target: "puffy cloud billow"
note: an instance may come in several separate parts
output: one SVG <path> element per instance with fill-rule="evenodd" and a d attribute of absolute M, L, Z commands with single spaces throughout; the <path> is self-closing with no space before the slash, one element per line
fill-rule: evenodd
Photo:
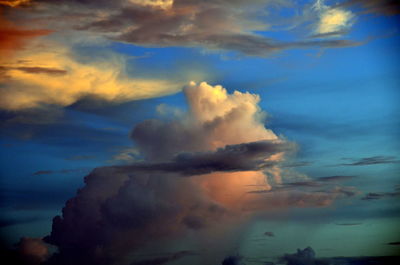
<path fill-rule="evenodd" d="M 145 262 L 161 262 L 197 256 L 179 249 L 168 250 L 183 254 L 147 259 L 141 259 L 131 255 L 149 247 L 164 249 L 157 243 L 178 240 L 196 232 L 196 239 L 217 229 L 219 236 L 224 236 L 221 231 L 227 227 L 272 207 L 280 199 L 260 194 L 255 196 L 247 193 L 255 185 L 261 185 L 263 189 L 270 189 L 267 176 L 273 176 L 279 180 L 280 164 L 286 153 L 294 151 L 295 145 L 280 138 L 264 127 L 263 119 L 264 115 L 258 105 L 259 97 L 253 94 L 237 92 L 230 94 L 220 86 L 212 86 L 206 83 L 197 84 L 192 83 L 183 89 L 189 106 L 189 112 L 167 121 L 155 120 L 148 120 L 136 125 L 131 135 L 145 160 L 125 165 L 96 168 L 85 178 L 85 186 L 78 191 L 75 197 L 68 200 L 61 215 L 54 218 L 51 234 L 44 238 L 45 242 L 57 246 L 59 250 L 46 262 L 53 264 L 148 264 Z M 300 193 L 288 200 L 284 200 L 278 205 L 288 207 L 299 203 L 303 206 L 320 206 L 318 193 L 313 197 Z M 336 196 L 325 193 L 323 199 L 331 200 Z"/>

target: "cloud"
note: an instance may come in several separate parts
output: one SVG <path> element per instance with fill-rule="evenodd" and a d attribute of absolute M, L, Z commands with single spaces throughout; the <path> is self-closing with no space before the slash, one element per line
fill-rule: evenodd
<path fill-rule="evenodd" d="M 182 88 L 183 83 L 177 80 L 169 80 L 132 77 L 125 73 L 126 60 L 121 56 L 114 54 L 103 54 L 103 58 L 96 61 L 83 62 L 76 59 L 71 51 L 65 47 L 52 44 L 47 50 L 18 52 L 14 58 L 14 63 L 10 61 L 1 68 L 4 78 L 0 81 L 4 84 L 0 89 L 2 96 L 0 103 L 0 109 L 18 111 L 35 108 L 42 108 L 49 105 L 64 107 L 71 105 L 86 97 L 94 97 L 109 102 L 119 103 L 134 100 L 156 97 L 177 92 Z"/>
<path fill-rule="evenodd" d="M 42 125 L 40 126 L 57 123 L 64 115 L 64 110 L 58 107 L 54 106 L 40 106 L 40 107 L 24 109 L 23 110 L 13 111 L 4 110 L 0 111 L 1 118 L 0 125 L 3 128 L 14 128 L 20 125 L 25 125 L 31 128 L 35 126 Z M 12 133 L 15 136 L 25 130 L 15 131 Z"/>
<path fill-rule="evenodd" d="M 30 4 L 31 2 L 31 0 L 1 0 L 0 3 L 0 5 L 2 5 L 10 7 L 16 7 Z"/>
<path fill-rule="evenodd" d="M 278 141 L 260 141 L 233 145 L 228 145 L 223 148 L 219 148 L 214 152 L 181 153 L 174 157 L 173 162 L 157 163 L 135 163 L 131 165 L 119 166 L 114 167 L 119 171 L 128 172 L 140 171 L 166 173 L 176 173 L 183 176 L 189 176 L 206 174 L 221 171 L 225 172 L 246 171 L 259 171 L 277 165 L 277 161 L 271 160 L 274 155 L 292 151 L 294 145 Z"/>
<path fill-rule="evenodd" d="M 264 235 L 270 237 L 274 237 L 275 236 L 273 232 L 265 232 Z"/>
<path fill-rule="evenodd" d="M 33 74 L 40 74 L 57 75 L 55 76 L 63 75 L 67 74 L 67 71 L 62 69 L 51 68 L 41 67 L 7 67 L 1 66 L 0 69 L 5 75 L 7 71 L 16 70 L 18 70 L 26 73 Z"/>
<path fill-rule="evenodd" d="M 44 242 L 39 238 L 35 238 L 23 237 L 19 242 L 17 245 L 19 254 L 23 261 L 26 261 L 22 264 L 40 264 L 44 261 L 46 260 L 49 255 L 48 248 Z"/>
<path fill-rule="evenodd" d="M 257 95 L 236 91 L 232 94 L 228 94 L 225 88 L 218 86 L 212 86 L 204 82 L 197 84 L 193 82 L 184 88 L 183 91 L 189 103 L 190 111 L 187 116 L 178 118 L 179 120 L 164 121 L 158 120 L 147 120 L 137 125 L 130 135 L 147 159 L 153 160 L 161 160 L 170 159 L 180 152 L 201 151 L 211 150 L 224 146 L 264 140 L 278 140 L 278 138 L 272 131 L 265 128 L 262 121 L 265 115 L 257 105 L 260 99 Z"/>
<path fill-rule="evenodd" d="M 343 226 L 355 226 L 363 224 L 361 223 L 336 223 L 336 225 Z"/>
<path fill-rule="evenodd" d="M 58 247 L 59 252 L 50 258 L 49 264 L 85 264 L 94 262 L 98 264 L 108 264 L 125 258 L 128 253 L 139 251 L 143 247 L 150 246 L 159 240 L 171 239 L 189 231 L 207 231 L 211 228 L 237 220 L 246 205 L 253 203 L 247 200 L 245 194 L 246 184 L 259 183 L 266 183 L 266 176 L 263 171 L 274 171 L 278 174 L 278 163 L 283 160 L 284 153 L 293 150 L 293 145 L 277 137 L 274 133 L 263 126 L 263 113 L 258 106 L 259 97 L 248 93 L 235 92 L 230 94 L 220 86 L 212 86 L 205 83 L 198 84 L 192 83 L 183 89 L 189 105 L 189 111 L 167 121 L 155 120 L 141 122 L 135 126 L 131 135 L 144 160 L 125 165 L 97 168 L 85 177 L 85 186 L 79 190 L 76 196 L 68 201 L 63 211 L 63 216 L 54 217 L 52 233 L 44 240 Z"/>
<path fill-rule="evenodd" d="M 45 238 L 46 242 L 56 245 L 59 249 L 60 253 L 52 257 L 49 262 L 53 264 L 86 264 L 94 261 L 98 264 L 109 264 L 116 260 L 123 259 L 126 254 L 152 244 L 157 239 L 165 239 L 181 233 L 188 229 L 202 229 L 194 224 L 192 216 L 198 216 L 197 222 L 206 228 L 227 215 L 224 207 L 205 197 L 200 188 L 192 182 L 190 178 L 179 178 L 172 176 L 158 175 L 140 172 L 121 173 L 109 167 L 96 169 L 85 178 L 85 185 L 74 198 L 70 199 L 64 208 L 62 218 L 58 216 L 54 218 L 52 234 Z"/>
<path fill-rule="evenodd" d="M 312 162 L 306 161 L 300 161 L 298 162 L 286 163 L 282 165 L 282 167 L 289 168 L 301 167 L 308 166 L 312 164 Z"/>
<path fill-rule="evenodd" d="M 0 7 L 0 63 L 2 63 L 9 60 L 16 52 L 25 48 L 30 40 L 38 37 L 47 35 L 53 32 L 51 30 L 43 29 L 31 29 L 22 27 L 13 23 L 7 19 L 3 14 L 3 11 Z M 11 3 L 16 1 L 4 1 L 0 4 L 6 5 L 6 2 Z M 2 75 L 3 69 L 0 69 L 0 79 Z"/>
<path fill-rule="evenodd" d="M 14 225 L 21 224 L 29 223 L 37 221 L 41 219 L 42 218 L 33 217 L 29 217 L 31 218 L 0 218 L 0 228 L 1 228 Z"/>
<path fill-rule="evenodd" d="M 352 179 L 356 177 L 357 176 L 336 175 L 338 176 L 334 176 L 322 177 L 317 178 L 317 181 L 324 182 L 333 182 L 344 181 Z"/>
<path fill-rule="evenodd" d="M 249 201 L 253 202 L 247 206 L 254 210 L 258 208 L 263 209 L 263 204 L 269 204 L 269 209 L 280 208 L 303 207 L 325 207 L 332 204 L 335 200 L 351 198 L 359 194 L 359 191 L 353 187 L 339 186 L 337 182 L 341 180 L 341 177 L 337 176 L 333 176 L 331 177 L 323 177 L 321 182 L 321 178 L 309 179 L 307 176 L 305 180 L 288 182 L 283 182 L 273 185 L 268 186 L 264 185 L 259 185 L 258 189 L 250 189 L 245 192 L 250 196 Z M 343 180 L 347 180 L 349 178 L 343 178 Z"/>
<path fill-rule="evenodd" d="M 83 168 L 79 169 L 72 169 L 54 170 L 40 170 L 33 173 L 32 175 L 36 176 L 41 175 L 58 174 L 65 174 L 77 172 L 85 172 L 88 170 L 86 169 Z"/>
<path fill-rule="evenodd" d="M 337 165 L 346 166 L 364 166 L 380 164 L 389 164 L 400 163 L 400 159 L 399 161 L 395 156 L 375 156 L 371 157 L 368 157 L 362 158 L 353 162 L 349 163 L 345 163 L 339 164 Z"/>
<path fill-rule="evenodd" d="M 252 202 L 246 205 L 248 211 L 258 211 L 272 209 L 292 208 L 297 207 L 301 208 L 320 207 L 325 207 L 331 205 L 334 201 L 339 199 L 350 198 L 359 193 L 353 189 L 342 187 L 335 187 L 330 189 L 306 191 L 297 188 L 285 189 L 276 189 L 272 188 L 253 190 L 247 192 L 251 198 L 247 199 Z"/>
<path fill-rule="evenodd" d="M 361 6 L 363 10 L 363 12 L 368 13 L 373 13 L 385 15 L 390 16 L 396 15 L 400 13 L 400 3 L 396 0 L 348 0 L 340 4 L 340 6 Z"/>
<path fill-rule="evenodd" d="M 362 200 L 376 200 L 391 197 L 395 197 L 400 195 L 400 192 L 369 192 L 371 193 L 367 193 L 363 198 L 362 196 Z"/>
<path fill-rule="evenodd" d="M 379 264 L 384 265 L 397 264 L 400 259 L 398 256 L 379 256 L 375 257 L 371 256 L 357 257 L 342 257 L 320 258 L 316 258 L 314 250 L 310 247 L 308 247 L 303 250 L 299 249 L 298 248 L 297 253 L 291 254 L 286 254 L 281 258 L 280 262 L 283 262 L 287 265 L 318 265 L 341 264 L 351 265 L 362 264 Z"/>
<path fill-rule="evenodd" d="M 330 7 L 324 4 L 324 0 L 317 0 L 313 6 L 313 7 L 317 12 L 319 16 L 319 20 L 316 25 L 315 32 L 313 37 L 323 38 L 324 37 L 336 37 L 341 35 L 346 32 L 352 24 L 354 18 L 354 14 L 350 11 L 348 11 L 342 8 L 336 7 Z"/>
<path fill-rule="evenodd" d="M 194 255 L 198 255 L 196 253 L 189 251 L 178 251 L 180 252 L 172 253 L 167 255 L 163 255 L 159 257 L 148 259 L 143 260 L 131 263 L 130 265 L 159 265 L 166 264 L 173 261 L 180 259 L 186 256 Z"/>
<path fill-rule="evenodd" d="M 143 160 L 142 156 L 138 148 L 132 147 L 127 147 L 118 151 L 118 153 L 114 155 L 110 161 L 108 162 L 117 162 L 132 163 L 136 162 L 141 161 Z"/>
<path fill-rule="evenodd" d="M 137 149 L 143 157 L 143 161 L 124 165 L 97 168 L 85 177 L 85 186 L 77 191 L 76 196 L 67 201 L 61 216 L 54 217 L 51 234 L 45 237 L 45 242 L 55 245 L 59 251 L 48 260 L 48 264 L 132 264 L 130 257 L 147 249 L 163 251 L 172 251 L 167 243 L 160 246 L 159 242 L 177 241 L 191 235 L 199 239 L 199 248 L 209 246 L 208 242 L 202 247 L 202 236 L 207 236 L 206 243 L 212 236 L 216 240 L 226 232 L 232 233 L 231 227 L 235 227 L 250 217 L 276 207 L 321 207 L 331 204 L 334 199 L 343 196 L 351 196 L 351 191 L 336 187 L 329 191 L 310 193 L 292 191 L 259 195 L 246 193 L 251 186 L 258 185 L 263 189 L 271 189 L 267 179 L 272 178 L 278 183 L 282 183 L 279 164 L 284 161 L 285 154 L 293 151 L 293 145 L 275 135 L 272 131 L 264 127 L 264 114 L 258 106 L 259 96 L 248 93 L 234 92 L 230 94 L 222 86 L 213 86 L 203 82 L 199 84 L 192 83 L 183 89 L 188 105 L 188 111 L 166 120 L 147 120 L 136 125 L 131 134 Z M 151 264 L 157 264 L 182 257 L 180 254 L 136 261 Z"/>
<path fill-rule="evenodd" d="M 87 160 L 91 160 L 95 158 L 96 158 L 96 156 L 90 155 L 75 155 L 73 156 L 72 156 L 65 158 L 65 160 L 74 161 Z"/>
<path fill-rule="evenodd" d="M 339 40 L 335 42 L 323 39 L 319 41 L 299 40 L 291 42 L 285 42 L 265 37 L 261 32 L 267 32 L 274 27 L 275 21 L 271 14 L 270 8 L 294 7 L 286 1 L 280 0 L 265 1 L 255 0 L 246 1 L 242 0 L 234 1 L 225 0 L 200 2 L 183 0 L 153 1 L 136 0 L 126 1 L 99 1 L 95 3 L 88 1 L 62 1 L 64 10 L 54 9 L 54 1 L 42 0 L 36 3 L 43 8 L 33 8 L 34 13 L 25 15 L 36 21 L 42 17 L 54 21 L 54 29 L 65 31 L 81 31 L 80 35 L 101 37 L 108 40 L 122 42 L 149 47 L 198 47 L 209 50 L 220 51 L 231 51 L 252 56 L 265 56 L 288 49 L 299 48 L 329 48 L 350 47 L 361 43 L 347 40 Z M 319 33 L 326 33 L 330 30 L 346 28 L 350 20 L 350 12 L 337 8 L 322 14 Z"/>
<path fill-rule="evenodd" d="M 32 174 L 34 175 L 41 175 L 52 174 L 53 172 L 54 171 L 46 170 L 42 170 L 38 171 L 36 171 L 36 172 Z"/>
<path fill-rule="evenodd" d="M 260 97 L 247 93 L 235 92 L 229 95 L 223 87 L 192 83 L 183 89 L 188 101 L 190 112 L 166 122 L 156 121 L 145 121 L 139 124 L 133 129 L 132 136 L 145 161 L 128 165 L 98 168 L 85 177 L 85 185 L 76 196 L 68 201 L 63 211 L 63 216 L 54 217 L 52 233 L 44 240 L 59 247 L 59 253 L 51 257 L 49 263 L 60 264 L 84 264 L 90 262 L 101 264 L 124 258 L 126 254 L 152 244 L 158 239 L 172 238 L 188 230 L 205 231 L 229 220 L 236 220 L 235 215 L 240 215 L 243 206 L 251 202 L 244 197 L 246 188 L 245 184 L 257 183 L 266 183 L 266 177 L 261 170 L 276 170 L 277 163 L 283 159 L 283 153 L 292 149 L 291 145 L 280 139 L 271 131 L 263 126 L 263 114 L 257 105 Z M 185 176 L 198 175 L 191 178 L 181 178 Z M 162 126 L 162 135 L 158 126 Z"/>
<path fill-rule="evenodd" d="M 280 183 L 274 186 L 272 190 L 249 191 L 249 193 L 257 193 L 286 191 L 289 190 L 309 189 L 318 188 L 317 192 L 321 192 L 321 187 L 330 187 L 337 184 L 337 182 L 345 181 L 353 178 L 356 176 L 330 176 L 326 177 L 321 177 L 312 179 L 308 179 L 300 181 Z M 345 193 L 346 190 L 338 189 L 335 191 Z M 347 190 L 350 196 L 351 190 Z M 335 190 L 337 187 L 335 186 Z"/>
<path fill-rule="evenodd" d="M 298 248 L 297 253 L 293 254 L 286 254 L 281 258 L 282 262 L 286 262 L 287 265 L 317 265 L 330 264 L 323 259 L 319 259 L 315 258 L 315 251 L 310 247 L 308 247 L 302 250 Z"/>
<path fill-rule="evenodd" d="M 234 256 L 229 256 L 225 258 L 222 262 L 222 265 L 244 265 L 244 263 L 242 261 L 243 259 L 244 258 L 238 255 Z"/>

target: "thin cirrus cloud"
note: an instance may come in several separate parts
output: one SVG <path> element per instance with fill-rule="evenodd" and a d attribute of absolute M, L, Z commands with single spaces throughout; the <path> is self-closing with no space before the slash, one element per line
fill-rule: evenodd
<path fill-rule="evenodd" d="M 398 191 L 394 192 L 372 192 L 368 193 L 363 197 L 360 199 L 368 201 L 371 200 L 379 200 L 379 199 L 395 197 L 400 196 L 400 192 Z"/>
<path fill-rule="evenodd" d="M 270 190 L 261 190 L 249 191 L 249 193 L 259 193 L 270 192 L 283 191 L 292 190 L 309 189 L 313 189 L 318 188 L 317 192 L 320 192 L 322 187 L 328 187 L 337 185 L 339 181 L 340 182 L 352 179 L 356 176 L 329 176 L 327 177 L 322 177 L 311 179 L 301 180 L 303 181 L 287 182 L 278 184 Z M 354 195 L 351 190 L 339 189 L 335 191 L 344 193 L 347 191 L 350 196 Z"/>
<path fill-rule="evenodd" d="M 361 158 L 357 160 L 352 161 L 354 162 L 338 164 L 340 166 L 364 166 L 382 164 L 395 164 L 400 163 L 400 160 L 398 159 L 394 156 L 372 156 L 374 157 L 369 157 Z"/>

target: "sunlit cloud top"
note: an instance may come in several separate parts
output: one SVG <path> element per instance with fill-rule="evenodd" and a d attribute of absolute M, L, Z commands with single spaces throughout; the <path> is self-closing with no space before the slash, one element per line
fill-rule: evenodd
<path fill-rule="evenodd" d="M 338 32 L 349 29 L 352 24 L 354 18 L 354 14 L 352 12 L 339 8 L 333 8 L 329 7 L 324 4 L 323 0 L 318 0 L 313 7 L 319 14 L 319 22 L 317 23 L 317 27 L 315 31 L 316 34 L 324 34 Z"/>

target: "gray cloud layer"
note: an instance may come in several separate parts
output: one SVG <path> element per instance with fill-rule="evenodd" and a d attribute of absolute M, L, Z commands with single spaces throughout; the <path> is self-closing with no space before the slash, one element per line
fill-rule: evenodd
<path fill-rule="evenodd" d="M 390 16 L 392 15 L 396 15 L 400 14 L 400 2 L 396 0 L 346 0 L 348 1 L 344 1 L 341 5 L 340 3 L 339 6 L 350 6 L 357 5 L 362 7 L 364 12 L 369 13 L 376 13 Z"/>
<path fill-rule="evenodd" d="M 294 145 L 286 142 L 272 141 L 259 141 L 257 142 L 246 143 L 235 145 L 229 145 L 212 152 L 184 153 L 177 154 L 172 162 L 158 163 L 135 163 L 131 165 L 115 167 L 118 170 L 125 172 L 134 172 L 141 171 L 148 172 L 171 173 L 177 173 L 183 176 L 190 176 L 221 171 L 229 172 L 240 171 L 258 171 L 276 165 L 277 161 L 266 161 L 270 156 L 283 152 L 289 152 L 294 149 Z"/>
<path fill-rule="evenodd" d="M 374 156 L 372 157 L 365 157 L 350 163 L 346 163 L 340 164 L 338 165 L 351 166 L 362 166 L 380 164 L 387 164 L 400 163 L 400 160 L 393 156 Z"/>
<path fill-rule="evenodd" d="M 265 56 L 278 51 L 295 48 L 328 48 L 349 47 L 362 44 L 354 41 L 340 39 L 302 40 L 290 42 L 283 42 L 266 37 L 258 32 L 267 32 L 274 24 L 270 17 L 269 8 L 273 7 L 277 8 L 290 6 L 295 7 L 290 2 L 279 0 L 264 1 L 256 0 L 236 0 L 194 1 L 190 0 L 158 1 L 143 0 L 131 1 L 80 1 L 64 1 L 65 12 L 54 11 L 54 16 L 65 17 L 75 29 L 102 35 L 109 39 L 143 46 L 164 47 L 182 46 L 187 47 L 200 47 L 212 50 L 218 50 L 233 51 L 248 55 Z M 53 4 L 53 1 L 43 0 L 41 2 L 49 5 Z M 70 20 L 71 16 L 75 16 L 76 20 Z M 322 38 L 330 36 L 318 36 Z"/>

